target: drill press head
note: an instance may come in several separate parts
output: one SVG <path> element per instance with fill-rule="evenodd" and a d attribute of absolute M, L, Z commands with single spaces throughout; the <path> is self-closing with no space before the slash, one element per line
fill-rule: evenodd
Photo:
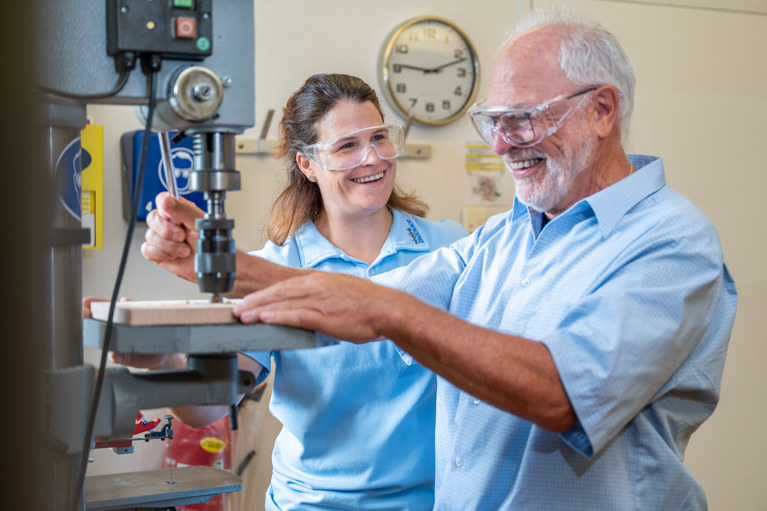
<path fill-rule="evenodd" d="M 205 293 L 212 293 L 211 301 L 221 301 L 221 295 L 231 291 L 235 276 L 235 247 L 231 232 L 235 221 L 226 218 L 224 203 L 227 191 L 240 189 L 240 175 L 235 169 L 235 134 L 225 126 L 207 122 L 216 118 L 223 99 L 225 87 L 217 75 L 208 69 L 200 66 L 193 66 L 180 69 L 171 77 L 168 90 L 168 101 L 159 107 L 158 116 L 172 122 L 168 124 L 188 123 L 187 134 L 193 136 L 194 164 L 190 174 L 189 183 L 190 189 L 203 192 L 207 203 L 206 215 L 195 223 L 199 233 L 195 258 L 195 270 L 200 290 Z"/>

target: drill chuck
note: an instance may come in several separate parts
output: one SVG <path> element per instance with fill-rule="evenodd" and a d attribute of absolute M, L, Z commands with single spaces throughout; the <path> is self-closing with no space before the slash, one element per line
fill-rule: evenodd
<path fill-rule="evenodd" d="M 234 224 L 234 220 L 225 218 L 201 218 L 196 220 L 196 226 L 199 232 L 195 257 L 195 269 L 200 291 L 213 293 L 217 295 L 231 291 L 234 282 L 236 265 L 235 244 L 231 234 Z"/>
<path fill-rule="evenodd" d="M 232 235 L 234 220 L 226 218 L 224 204 L 226 191 L 240 189 L 240 173 L 233 169 L 235 161 L 235 137 L 233 133 L 218 132 L 194 133 L 194 170 L 190 173 L 189 180 L 190 189 L 204 192 L 207 202 L 207 214 L 196 221 L 196 227 L 199 232 L 195 257 L 195 270 L 200 291 L 213 294 L 212 301 L 220 301 L 220 295 L 232 290 L 235 277 L 236 264 L 235 245 Z"/>

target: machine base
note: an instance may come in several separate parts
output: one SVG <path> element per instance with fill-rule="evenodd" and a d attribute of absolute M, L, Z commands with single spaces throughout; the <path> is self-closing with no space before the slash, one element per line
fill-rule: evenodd
<path fill-rule="evenodd" d="M 240 491 L 242 483 L 241 478 L 230 472 L 210 467 L 196 466 L 190 467 L 172 468 L 173 484 L 170 483 L 171 468 L 127 473 L 93 476 L 86 477 L 85 489 L 86 497 L 86 510 L 113 510 L 160 509 L 204 502 L 221 493 Z"/>

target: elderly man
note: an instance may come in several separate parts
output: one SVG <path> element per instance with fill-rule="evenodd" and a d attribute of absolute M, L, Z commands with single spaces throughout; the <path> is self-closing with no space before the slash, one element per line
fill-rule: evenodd
<path fill-rule="evenodd" d="M 613 36 L 586 23 L 553 18 L 524 30 L 503 46 L 493 63 L 487 101 L 474 107 L 470 114 L 480 134 L 505 161 L 516 182 L 514 209 L 495 217 L 469 237 L 376 281 L 382 284 L 398 281 L 401 291 L 330 274 L 300 277 L 247 297 L 237 312 L 243 321 L 264 321 L 314 328 L 332 336 L 359 342 L 385 336 L 441 376 L 438 397 L 436 509 L 705 509 L 704 491 L 682 464 L 688 438 L 712 412 L 717 402 L 727 345 L 735 313 L 736 295 L 714 227 L 693 205 L 666 186 L 662 160 L 646 156 L 626 156 L 620 140 L 630 117 L 633 94 L 633 70 Z"/>
<path fill-rule="evenodd" d="M 705 493 L 682 463 L 688 438 L 715 409 L 737 298 L 715 229 L 699 210 L 667 186 L 660 158 L 625 154 L 620 140 L 629 121 L 633 96 L 633 70 L 619 45 L 607 31 L 583 22 L 554 17 L 525 28 L 504 45 L 494 60 L 487 99 L 469 112 L 480 135 L 502 155 L 516 182 L 516 199 L 511 211 L 494 217 L 470 236 L 371 281 L 324 273 L 303 274 L 247 296 L 235 312 L 243 322 L 261 321 L 309 328 L 346 341 L 369 342 L 387 338 L 438 375 L 436 509 L 484 510 L 507 509 L 705 509 Z M 259 272 L 244 271 L 251 290 L 289 275 L 263 263 Z"/>

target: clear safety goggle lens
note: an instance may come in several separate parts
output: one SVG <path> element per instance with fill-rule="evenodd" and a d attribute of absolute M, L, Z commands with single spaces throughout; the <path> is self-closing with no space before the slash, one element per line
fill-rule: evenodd
<path fill-rule="evenodd" d="M 324 170 L 348 170 L 361 165 L 367 157 L 371 147 L 381 159 L 394 159 L 404 151 L 404 130 L 401 125 L 393 124 L 383 124 L 358 129 L 303 148 L 301 152 Z"/>
<path fill-rule="evenodd" d="M 555 98 L 539 105 L 530 110 L 523 110 L 518 107 L 506 105 L 488 105 L 480 103 L 476 104 L 469 109 L 468 114 L 475 128 L 483 140 L 489 145 L 493 145 L 495 135 L 499 136 L 504 142 L 518 146 L 527 146 L 537 144 L 545 137 L 554 134 L 583 102 L 587 98 L 583 95 L 598 89 L 591 87 L 565 97 Z M 576 103 L 570 101 L 580 96 L 584 96 Z"/>

